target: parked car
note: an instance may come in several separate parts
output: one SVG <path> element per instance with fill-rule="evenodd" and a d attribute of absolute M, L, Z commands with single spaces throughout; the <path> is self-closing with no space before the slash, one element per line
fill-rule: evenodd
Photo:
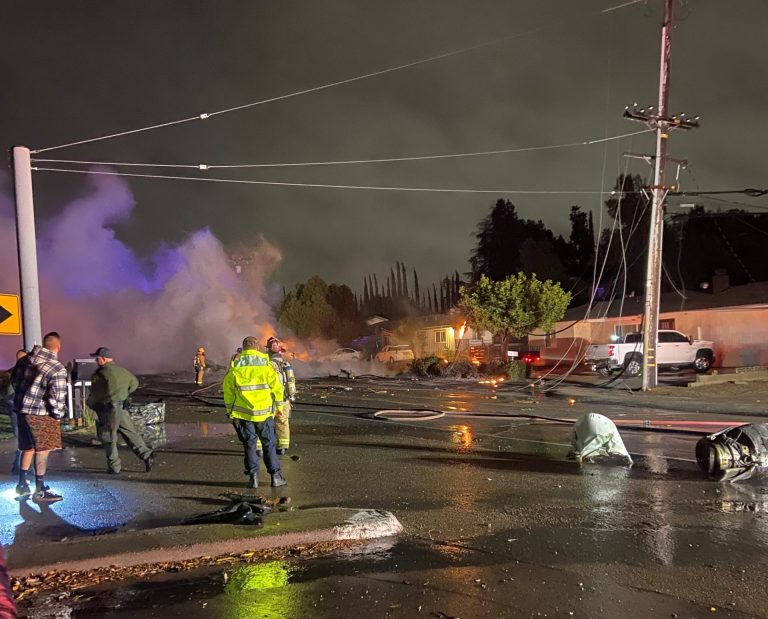
<path fill-rule="evenodd" d="M 377 353 L 375 357 L 377 361 L 388 364 L 393 364 L 397 362 L 412 361 L 416 358 L 413 351 L 408 345 L 387 345 L 382 348 L 382 350 Z"/>
<path fill-rule="evenodd" d="M 710 369 L 715 359 L 714 342 L 695 339 L 673 330 L 659 330 L 656 354 L 657 367 L 673 367 L 692 366 L 696 372 L 703 373 Z M 639 332 L 627 334 L 622 342 L 589 346 L 584 360 L 591 370 L 605 376 L 617 371 L 623 371 L 626 376 L 637 376 L 642 372 L 643 334 Z"/>
<path fill-rule="evenodd" d="M 319 357 L 317 360 L 321 362 L 337 362 L 358 361 L 362 360 L 362 354 L 358 351 L 351 348 L 340 348 L 330 354 Z"/>

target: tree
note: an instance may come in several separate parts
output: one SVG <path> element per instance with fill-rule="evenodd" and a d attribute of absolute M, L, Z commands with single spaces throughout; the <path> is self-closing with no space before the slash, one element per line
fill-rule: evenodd
<path fill-rule="evenodd" d="M 520 219 L 513 204 L 508 200 L 499 199 L 491 209 L 490 213 L 478 224 L 476 236 L 477 244 L 470 257 L 472 281 L 477 281 L 482 274 L 497 282 L 520 271 L 529 274 L 536 272 L 541 274 L 542 270 L 535 262 L 536 255 L 529 254 L 521 257 L 521 251 L 526 240 L 538 243 L 544 242 L 543 246 L 551 245 L 555 259 L 562 264 L 566 259 L 569 247 L 562 237 L 556 236 L 540 221 Z M 562 268 L 551 266 L 552 252 L 548 252 L 546 268 L 554 273 L 563 273 Z"/>
<path fill-rule="evenodd" d="M 294 289 L 285 296 L 276 311 L 276 316 L 279 323 L 292 331 L 298 338 L 302 339 L 314 336 L 326 336 L 332 323 L 334 311 L 327 300 L 328 286 L 320 277 L 314 276 L 305 283 L 296 285 Z"/>
<path fill-rule="evenodd" d="M 579 206 L 572 206 L 569 216 L 571 227 L 569 239 L 569 256 L 568 267 L 569 275 L 583 280 L 587 273 L 592 267 L 594 263 L 595 242 L 592 218 L 592 212 L 583 212 Z"/>
<path fill-rule="evenodd" d="M 644 183 L 639 175 L 620 175 L 617 179 L 612 196 L 605 203 L 609 215 L 618 221 L 618 229 L 613 232 L 603 231 L 601 239 L 601 254 L 608 254 L 608 271 L 617 273 L 617 282 L 613 284 L 615 289 L 641 293 L 645 288 L 646 267 L 650 220 L 650 197 L 643 189 Z"/>
<path fill-rule="evenodd" d="M 500 337 L 502 353 L 506 352 L 507 341 L 510 337 L 521 338 L 538 328 L 549 332 L 558 320 L 562 319 L 571 299 L 571 294 L 550 280 L 540 281 L 534 273 L 530 277 L 521 272 L 499 281 L 493 281 L 483 274 L 471 289 L 462 286 L 460 307 L 467 317 L 469 325 L 481 331 L 488 331 Z"/>

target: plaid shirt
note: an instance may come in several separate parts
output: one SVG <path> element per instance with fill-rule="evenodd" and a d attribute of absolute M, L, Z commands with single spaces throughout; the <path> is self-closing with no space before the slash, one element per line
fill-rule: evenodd
<path fill-rule="evenodd" d="M 40 346 L 35 346 L 30 354 L 21 360 L 13 377 L 15 394 L 14 399 L 14 409 L 18 414 L 39 415 L 49 415 L 60 420 L 64 416 L 67 388 L 67 372 L 65 368 L 57 359 L 56 354 Z"/>

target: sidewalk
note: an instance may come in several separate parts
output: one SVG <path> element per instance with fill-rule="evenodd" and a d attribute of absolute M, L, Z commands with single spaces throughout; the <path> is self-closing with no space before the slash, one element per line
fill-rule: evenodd
<path fill-rule="evenodd" d="M 269 487 L 268 476 L 262 470 L 260 489 L 247 490 L 242 469 L 242 448 L 220 410 L 203 413 L 195 403 L 169 405 L 168 442 L 157 449 L 155 466 L 150 473 L 143 472 L 143 464 L 125 448 L 120 449 L 124 470 L 119 476 L 106 474 L 102 447 L 91 445 L 90 435 L 82 430 L 64 435 L 64 449 L 51 454 L 46 481 L 65 498 L 57 503 L 39 505 L 31 501 L 17 501 L 14 489 L 17 480 L 9 475 L 0 482 L 0 531 L 10 574 L 17 577 L 56 570 L 89 570 L 113 566 L 125 567 L 141 564 L 175 561 L 294 546 L 395 536 L 402 530 L 395 516 L 354 501 L 332 505 L 301 505 L 295 510 L 289 497 L 318 482 L 309 471 L 289 457 L 281 459 L 289 485 L 279 489 Z M 181 526 L 181 522 L 192 515 L 216 511 L 230 503 L 219 494 L 225 492 L 260 496 L 271 501 L 287 498 L 287 504 L 263 516 L 263 528 L 248 525 L 216 524 Z M 13 448 L 12 441 L 0 442 L 0 466 L 10 470 Z"/>

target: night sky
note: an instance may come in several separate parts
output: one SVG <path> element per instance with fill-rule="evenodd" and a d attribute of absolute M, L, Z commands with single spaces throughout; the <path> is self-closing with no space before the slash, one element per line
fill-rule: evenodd
<path fill-rule="evenodd" d="M 644 127 L 621 118 L 625 104 L 656 104 L 662 0 L 648 0 L 601 14 L 625 0 L 383 0 L 135 1 L 4 2 L 1 45 L 3 95 L 0 99 L 0 133 L 6 148 L 19 144 L 41 148 L 175 120 L 291 93 L 507 37 L 498 43 L 403 70 L 198 121 L 49 152 L 40 157 L 86 160 L 210 165 L 348 160 L 456 153 L 569 143 L 638 131 Z M 598 214 L 604 196 L 594 195 L 453 194 L 239 185 L 128 178 L 136 204 L 132 219 L 117 228 L 117 235 L 139 254 L 148 255 L 162 242 L 177 242 L 206 225 L 226 246 L 249 245 L 261 235 L 281 249 L 284 259 L 273 279 L 289 286 L 314 274 L 361 289 L 366 272 L 387 273 L 396 259 L 417 268 L 423 283 L 455 270 L 466 271 L 476 225 L 499 196 L 513 200 L 522 216 L 540 219 L 559 233 L 568 233 L 568 208 L 575 203 Z M 768 1 L 691 0 L 678 6 L 679 22 L 672 36 L 671 111 L 701 115 L 701 129 L 672 134 L 670 155 L 690 159 L 690 169 L 681 176 L 683 190 L 765 187 L 768 88 L 766 80 Z M 618 172 L 651 173 L 646 163 L 622 159 L 623 151 L 653 152 L 651 134 L 600 145 L 481 157 L 393 163 L 210 171 L 119 168 L 124 171 L 289 182 L 380 186 L 600 192 L 611 188 Z M 87 188 L 87 177 L 39 172 L 34 177 L 38 215 L 48 219 Z M 768 208 L 768 200 L 733 196 L 738 201 Z M 711 209 L 728 204 L 705 202 Z"/>

